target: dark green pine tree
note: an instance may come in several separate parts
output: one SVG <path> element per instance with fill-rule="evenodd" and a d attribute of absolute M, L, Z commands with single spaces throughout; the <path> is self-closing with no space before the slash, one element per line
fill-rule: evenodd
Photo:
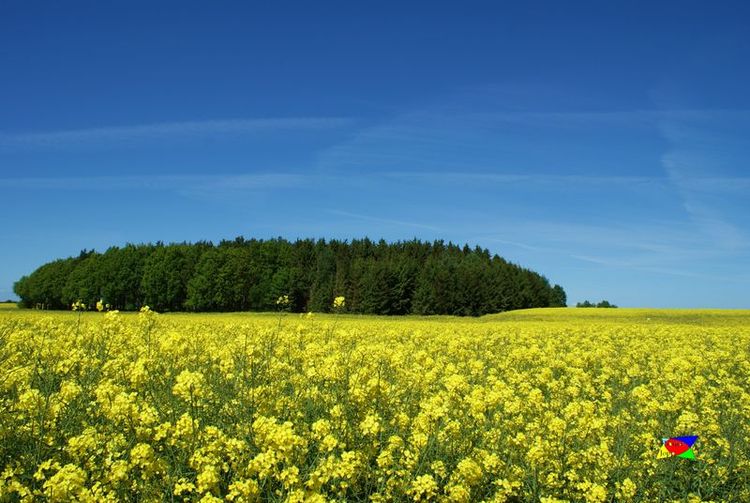
<path fill-rule="evenodd" d="M 550 295 L 550 307 L 567 307 L 567 297 L 565 292 L 563 288 L 559 285 L 555 284 Z"/>
<path fill-rule="evenodd" d="M 145 304 L 158 311 L 178 311 L 184 309 L 188 294 L 188 282 L 193 276 L 202 251 L 199 247 L 180 244 L 179 245 L 157 246 L 145 262 L 141 284 L 141 290 L 143 294 Z"/>
<path fill-rule="evenodd" d="M 77 261 L 76 265 L 66 279 L 63 289 L 63 298 L 66 307 L 79 300 L 89 306 L 94 305 L 101 297 L 101 286 L 102 282 L 98 267 L 98 260 L 100 256 L 98 253 L 91 253 Z"/>
<path fill-rule="evenodd" d="M 320 240 L 316 243 L 315 250 L 315 263 L 311 288 L 310 295 L 309 309 L 315 312 L 327 312 L 331 310 L 334 296 L 334 286 L 336 262 L 333 252 L 326 244 L 325 240 Z"/>

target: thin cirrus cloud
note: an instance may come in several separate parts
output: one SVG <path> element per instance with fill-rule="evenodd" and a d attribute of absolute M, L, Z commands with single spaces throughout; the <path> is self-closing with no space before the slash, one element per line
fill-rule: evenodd
<path fill-rule="evenodd" d="M 523 245 L 530 249 L 543 250 L 547 249 L 567 254 L 583 249 L 607 249 L 628 255 L 645 254 L 667 257 L 671 260 L 681 257 L 692 256 L 697 253 L 706 253 L 707 248 L 696 248 L 700 243 L 700 236 L 696 236 L 686 225 L 673 222 L 654 223 L 648 226 L 640 222 L 617 226 L 602 226 L 565 222 L 552 222 L 527 220 L 521 222 L 506 224 L 497 229 L 488 228 L 490 232 L 480 234 L 487 239 L 517 245 Z M 498 235 L 500 231 L 527 239 L 522 240 L 510 240 L 502 235 Z"/>
<path fill-rule="evenodd" d="M 404 227 L 409 227 L 435 231 L 441 231 L 444 230 L 438 227 L 417 222 L 412 222 L 408 221 L 384 218 L 338 210 L 330 209 L 325 211 L 326 213 L 349 219 L 361 220 L 393 226 Z"/>
<path fill-rule="evenodd" d="M 24 150 L 42 148 L 59 148 L 137 143 L 158 140 L 222 136 L 227 135 L 234 136 L 294 130 L 321 130 L 341 128 L 353 124 L 353 119 L 342 117 L 290 117 L 286 118 L 259 118 L 171 122 L 126 126 L 115 126 L 32 133 L 0 133 L 0 150 Z"/>
<path fill-rule="evenodd" d="M 735 256 L 736 250 L 708 242 L 701 233 L 697 233 L 690 222 L 632 223 L 625 225 L 608 227 L 560 222 L 525 221 L 492 229 L 486 233 L 474 233 L 474 240 L 481 242 L 493 242 L 510 245 L 529 251 L 596 264 L 607 268 L 628 269 L 658 272 L 673 275 L 686 275 L 691 271 L 715 278 L 717 275 L 707 271 L 722 261 Z"/>
<path fill-rule="evenodd" d="M 723 122 L 713 117 L 697 120 L 693 117 L 665 117 L 659 123 L 659 130 L 669 146 L 661 158 L 661 164 L 665 174 L 681 200 L 684 212 L 705 241 L 711 243 L 714 248 L 737 252 L 743 252 L 750 248 L 750 229 L 745 221 L 736 217 L 747 212 L 747 195 L 750 188 L 750 179 L 743 175 L 747 172 L 745 165 L 747 157 L 750 153 L 750 143 L 742 132 L 750 126 L 750 118 L 745 114 L 725 115 Z"/>
<path fill-rule="evenodd" d="M 708 274 L 666 267 L 658 267 L 640 264 L 636 261 L 623 261 L 593 256 L 579 255 L 572 255 L 573 258 L 583 261 L 618 269 L 632 270 L 692 278 L 721 282 L 744 283 L 747 279 L 729 275 L 718 275 Z"/>
<path fill-rule="evenodd" d="M 699 267 L 701 259 L 733 258 L 750 250 L 750 228 L 737 216 L 745 213 L 750 180 L 745 165 L 750 145 L 743 133 L 750 124 L 750 110 L 694 109 L 577 112 L 494 111 L 475 113 L 457 101 L 449 107 L 438 105 L 400 115 L 388 122 L 361 130 L 348 141 L 320 152 L 319 165 L 331 168 L 358 168 L 362 172 L 377 170 L 390 179 L 406 184 L 458 187 L 507 187 L 525 195 L 539 193 L 543 190 L 610 194 L 624 201 L 634 201 L 628 191 L 644 189 L 637 213 L 618 213 L 632 229 L 544 228 L 530 236 L 544 236 L 544 244 L 517 238 L 529 235 L 528 228 L 498 236 L 501 240 L 522 244 L 521 248 L 537 247 L 580 257 L 588 256 L 575 250 L 597 247 L 615 255 L 633 258 L 616 263 L 672 271 L 667 265 L 678 261 Z M 592 148 L 592 137 L 605 136 L 619 139 L 607 148 Z M 654 228 L 653 216 L 671 219 L 670 225 Z M 642 152 L 646 145 L 648 155 L 617 157 L 616 152 Z M 498 171 L 496 166 L 518 164 L 516 172 Z M 523 207 L 523 198 L 515 198 L 517 207 Z M 546 144 L 550 145 L 550 155 L 543 155 Z M 467 164 L 467 152 L 472 154 L 472 164 Z M 586 200 L 599 204 L 594 196 Z M 575 167 L 581 158 L 586 164 Z"/>
<path fill-rule="evenodd" d="M 722 216 L 735 196 L 743 197 L 750 189 L 750 179 L 734 157 L 726 155 L 728 148 L 716 148 L 717 140 L 727 137 L 712 130 L 750 122 L 750 110 L 687 109 L 578 112 L 497 111 L 475 112 L 459 100 L 449 106 L 438 104 L 399 115 L 381 123 L 361 128 L 342 142 L 318 152 L 317 165 L 322 170 L 368 176 L 376 172 L 401 187 L 449 187 L 453 190 L 493 189 L 541 196 L 556 193 L 567 197 L 574 193 L 584 194 L 591 205 L 598 204 L 597 194 L 612 194 L 604 203 L 613 207 L 638 198 L 634 218 L 645 218 L 649 207 L 653 214 L 682 214 L 702 237 L 716 241 L 723 251 L 745 247 L 747 228 Z M 718 150 L 727 169 L 682 171 L 660 169 L 664 143 L 674 144 L 676 133 L 666 134 L 664 124 L 691 125 L 678 131 L 680 143 L 691 142 L 705 147 L 716 159 Z M 700 207 L 712 209 L 699 214 L 686 212 L 674 201 L 687 203 L 706 202 Z M 735 151 L 742 150 L 745 141 L 734 133 L 730 147 Z"/>
<path fill-rule="evenodd" d="M 637 185 L 665 183 L 667 179 L 663 177 L 629 176 L 568 175 L 542 173 L 538 174 L 508 173 L 444 171 L 437 171 L 415 172 L 405 171 L 401 172 L 383 172 L 382 177 L 389 178 L 436 183 L 454 184 L 458 183 L 483 185 L 489 183 L 526 185 L 533 187 L 552 185 L 618 185 L 633 186 Z"/>
<path fill-rule="evenodd" d="M 300 186 L 308 179 L 304 176 L 288 173 L 265 173 L 261 174 L 231 175 L 153 175 L 148 177 L 134 176 L 53 177 L 0 178 L 0 188 L 7 189 L 73 191 L 100 191 L 105 190 L 120 191 L 136 191 L 145 190 L 178 192 L 196 190 L 229 191 L 290 188 Z"/>
<path fill-rule="evenodd" d="M 322 185 L 352 185 L 367 186 L 375 182 L 398 183 L 401 187 L 431 185 L 451 187 L 458 185 L 471 185 L 484 186 L 488 184 L 521 187 L 531 190 L 537 190 L 543 187 L 562 190 L 607 187 L 635 188 L 645 186 L 667 186 L 674 182 L 669 177 L 573 175 L 437 171 L 433 172 L 388 171 L 361 174 L 353 177 L 346 174 L 326 173 L 299 173 L 290 172 L 262 172 L 243 174 L 187 175 L 113 176 L 67 177 L 18 177 L 0 178 L 0 188 L 31 190 L 151 190 L 164 191 L 199 188 L 217 191 L 225 190 L 233 192 L 245 190 L 305 187 L 313 188 Z M 736 177 L 697 177 L 681 182 L 682 186 L 696 192 L 722 193 L 727 192 L 739 192 L 750 188 L 750 178 Z"/>
<path fill-rule="evenodd" d="M 454 186 L 485 186 L 524 187 L 535 192 L 544 189 L 574 191 L 599 190 L 604 189 L 631 190 L 649 189 L 654 190 L 674 190 L 675 180 L 671 174 L 650 176 L 582 175 L 543 173 L 534 174 L 520 173 L 502 173 L 462 171 L 425 171 L 421 172 L 401 171 L 387 171 L 379 174 L 382 179 L 399 181 L 405 183 Z M 679 180 L 679 188 L 696 194 L 719 195 L 745 195 L 750 189 L 750 177 L 736 176 L 713 176 L 709 174 L 702 174 Z"/>

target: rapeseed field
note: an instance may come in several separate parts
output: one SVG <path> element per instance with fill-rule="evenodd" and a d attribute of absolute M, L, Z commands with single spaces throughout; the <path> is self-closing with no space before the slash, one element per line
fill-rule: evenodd
<path fill-rule="evenodd" d="M 0 312 L 0 501 L 458 501 L 750 501 L 750 312 L 565 309 L 531 310 L 477 318 L 385 318 L 311 314 L 159 315 L 147 309 L 138 314 L 79 312 L 50 313 L 7 309 Z M 698 434 L 694 460 L 657 457 L 664 437 Z"/>

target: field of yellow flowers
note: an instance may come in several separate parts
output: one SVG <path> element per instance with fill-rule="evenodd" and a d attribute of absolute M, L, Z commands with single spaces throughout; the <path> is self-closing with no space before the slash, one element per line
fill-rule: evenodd
<path fill-rule="evenodd" d="M 533 310 L 478 318 L 390 318 L 290 314 L 176 315 L 75 312 L 50 313 L 4 309 L 0 311 L 0 501 L 334 501 L 750 501 L 750 312 L 565 309 Z M 698 434 L 695 461 L 677 458 L 656 459 L 663 437 Z"/>

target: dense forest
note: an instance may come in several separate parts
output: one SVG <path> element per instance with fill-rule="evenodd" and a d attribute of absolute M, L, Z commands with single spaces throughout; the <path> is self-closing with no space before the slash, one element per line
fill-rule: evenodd
<path fill-rule="evenodd" d="M 347 312 L 375 314 L 431 314 L 476 315 L 516 309 L 566 305 L 566 294 L 560 285 L 552 286 L 544 276 L 509 262 L 487 250 L 437 241 L 429 243 L 416 240 L 392 243 L 367 239 L 348 241 L 306 239 L 291 242 L 284 239 L 258 240 L 239 237 L 232 241 L 171 244 L 144 244 L 110 248 L 103 253 L 84 250 L 78 256 L 47 263 L 15 283 L 14 288 L 24 308 L 65 309 L 78 300 L 92 307 L 99 300 L 115 309 L 134 310 L 145 304 L 158 311 L 269 311 L 278 309 L 277 298 L 286 295 L 290 301 L 287 308 L 294 312 L 327 312 L 335 296 L 345 295 Z"/>

